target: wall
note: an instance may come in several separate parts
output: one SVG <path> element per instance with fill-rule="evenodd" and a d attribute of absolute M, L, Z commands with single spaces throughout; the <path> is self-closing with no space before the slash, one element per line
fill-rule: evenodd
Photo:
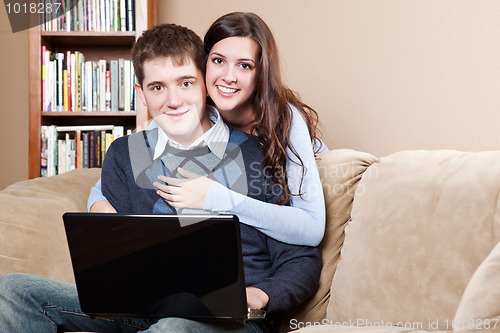
<path fill-rule="evenodd" d="M 173 22 L 190 27 L 203 37 L 210 24 L 221 15 L 231 11 L 253 11 L 262 17 L 273 30 L 280 49 L 285 80 L 290 87 L 300 93 L 303 100 L 317 110 L 324 125 L 323 137 L 330 148 L 351 148 L 383 156 L 396 151 L 408 149 L 454 149 L 470 151 L 500 149 L 500 0 L 473 1 L 469 0 L 310 0 L 263 0 L 226 2 L 222 5 L 206 0 L 171 0 L 159 2 L 158 23 Z"/>
<path fill-rule="evenodd" d="M 17 181 L 27 179 L 28 175 L 28 72 L 28 31 L 19 32 L 14 34 L 11 29 L 4 5 L 0 4 L 0 43 L 1 47 L 0 56 L 0 159 L 0 190 Z"/>
<path fill-rule="evenodd" d="M 304 101 L 316 109 L 324 126 L 323 139 L 332 148 L 351 148 L 383 156 L 403 149 L 454 149 L 470 151 L 499 149 L 500 142 L 500 0 L 468 0 L 268 0 L 236 1 L 220 4 L 204 0 L 159 0 L 159 22 L 173 22 L 190 27 L 202 36 L 213 20 L 225 13 L 237 10 L 257 12 L 269 24 L 280 46 L 285 82 L 300 94 Z M 27 178 L 28 135 L 27 32 L 11 34 L 4 6 L 0 6 L 0 41 L 3 50 L 0 54 L 1 81 L 0 86 L 0 121 L 4 128 L 0 132 L 0 189 L 18 180 Z"/>

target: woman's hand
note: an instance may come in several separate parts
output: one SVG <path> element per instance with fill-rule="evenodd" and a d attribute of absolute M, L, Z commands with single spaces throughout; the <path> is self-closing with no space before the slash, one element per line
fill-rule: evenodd
<path fill-rule="evenodd" d="M 92 213 L 117 213 L 115 209 L 108 201 L 102 200 L 100 201 L 98 201 L 91 206 L 90 211 Z"/>
<path fill-rule="evenodd" d="M 176 208 L 180 208 L 203 209 L 204 202 L 206 193 L 213 180 L 210 179 L 180 168 L 178 168 L 179 174 L 184 177 L 184 179 L 172 178 L 161 175 L 157 178 L 164 183 L 155 182 L 153 185 L 158 188 L 157 193 L 171 205 Z"/>
<path fill-rule="evenodd" d="M 266 308 L 269 302 L 269 297 L 265 292 L 258 288 L 254 287 L 246 287 L 246 292 L 247 302 L 248 308 L 259 309 L 261 309 Z"/>

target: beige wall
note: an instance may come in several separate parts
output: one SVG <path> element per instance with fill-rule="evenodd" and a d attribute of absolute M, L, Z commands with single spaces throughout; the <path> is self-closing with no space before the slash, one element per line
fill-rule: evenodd
<path fill-rule="evenodd" d="M 8 19 L 3 3 L 0 7 L 0 124 L 0 190 L 17 181 L 27 179 L 28 175 L 28 70 L 28 31 L 13 34 Z"/>
<path fill-rule="evenodd" d="M 204 0 L 159 0 L 159 22 L 173 22 L 191 27 L 202 36 L 212 21 L 224 13 L 237 10 L 257 12 L 268 23 L 275 34 L 282 56 L 285 81 L 319 112 L 324 127 L 323 138 L 331 148 L 353 148 L 381 156 L 404 149 L 453 149 L 476 151 L 500 148 L 500 1 L 496 0 L 271 0 L 236 1 L 221 4 Z M 0 133 L 0 154 L 1 158 L 0 189 L 11 183 L 27 177 L 28 122 L 27 45 L 27 32 L 11 34 L 4 6 L 0 6 L 0 62 L 2 78 L 0 88 L 0 121 L 3 127 Z"/>
<path fill-rule="evenodd" d="M 159 23 L 172 22 L 191 27 L 203 37 L 211 22 L 221 15 L 231 11 L 254 11 L 267 22 L 275 34 L 281 53 L 285 80 L 291 88 L 299 92 L 304 101 L 316 109 L 324 126 L 323 137 L 330 148 L 351 148 L 369 152 L 379 156 L 406 149 L 454 149 L 471 151 L 500 149 L 500 1 L 496 0 L 292 0 L 262 0 L 225 2 L 221 4 L 204 0 L 159 0 Z"/>

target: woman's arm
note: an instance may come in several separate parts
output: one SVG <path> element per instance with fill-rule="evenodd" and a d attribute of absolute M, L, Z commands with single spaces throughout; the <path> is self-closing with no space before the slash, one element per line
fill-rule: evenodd
<path fill-rule="evenodd" d="M 241 222 L 254 227 L 272 238 L 289 244 L 315 246 L 319 244 L 323 238 L 325 226 L 325 205 L 323 191 L 307 126 L 299 111 L 292 107 L 293 119 L 290 134 L 290 140 L 305 166 L 305 175 L 301 186 L 302 169 L 299 164 L 294 163 L 298 158 L 287 148 L 289 159 L 287 163 L 287 180 L 291 194 L 303 193 L 303 196 L 291 196 L 291 206 L 282 206 L 263 202 L 235 192 L 216 182 L 211 184 L 205 196 L 203 209 L 224 213 L 236 214 Z"/>
<path fill-rule="evenodd" d="M 88 212 L 99 213 L 117 213 L 113 206 L 109 203 L 102 193 L 101 183 L 101 179 L 99 179 L 96 184 L 92 188 L 88 199 L 87 208 Z"/>

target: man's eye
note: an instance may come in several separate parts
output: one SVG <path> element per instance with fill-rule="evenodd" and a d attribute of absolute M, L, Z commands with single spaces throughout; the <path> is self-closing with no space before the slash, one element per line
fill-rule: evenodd
<path fill-rule="evenodd" d="M 157 92 L 162 90 L 162 86 L 158 85 L 155 86 L 154 87 L 153 85 L 152 90 Z"/>
<path fill-rule="evenodd" d="M 189 87 L 194 83 L 190 82 L 183 82 L 182 85 L 182 87 L 186 87 L 185 88 Z"/>

